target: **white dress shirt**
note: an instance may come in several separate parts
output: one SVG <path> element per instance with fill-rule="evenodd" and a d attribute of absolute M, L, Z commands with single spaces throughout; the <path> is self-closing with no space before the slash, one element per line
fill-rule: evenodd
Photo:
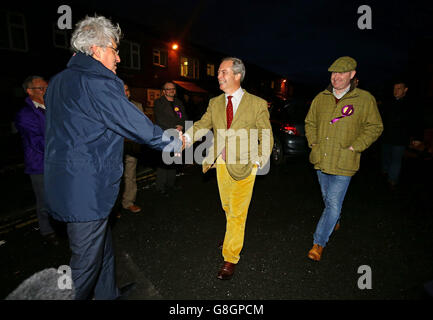
<path fill-rule="evenodd" d="M 44 105 L 33 100 L 32 101 L 34 104 L 36 108 L 40 108 L 45 110 L 46 109 L 45 105 Z"/>
<path fill-rule="evenodd" d="M 232 98 L 233 112 L 233 119 L 235 115 L 241 101 L 242 97 L 244 93 L 243 89 L 240 86 L 232 95 L 231 93 Z M 189 145 L 192 141 L 188 134 L 185 134 L 186 141 Z M 229 94 L 225 94 L 225 101 L 226 107 L 227 109 L 228 98 Z"/>
<path fill-rule="evenodd" d="M 230 95 L 229 94 L 225 94 L 225 100 L 226 106 L 227 108 L 228 100 L 227 96 L 232 96 L 232 99 L 231 99 L 233 107 L 233 119 L 235 115 L 244 93 L 243 89 L 240 86 L 234 93 Z"/>

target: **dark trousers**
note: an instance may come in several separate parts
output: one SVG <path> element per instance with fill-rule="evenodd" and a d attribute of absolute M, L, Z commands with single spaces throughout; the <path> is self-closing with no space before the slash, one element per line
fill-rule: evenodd
<path fill-rule="evenodd" d="M 176 169 L 175 165 L 168 165 L 162 164 L 158 166 L 156 173 L 157 177 L 156 178 L 156 187 L 158 191 L 167 191 L 175 186 L 176 174 Z"/>
<path fill-rule="evenodd" d="M 406 146 L 402 145 L 383 144 L 382 149 L 382 168 L 383 172 L 388 174 L 389 181 L 395 184 L 398 183 L 402 166 L 402 162 Z"/>
<path fill-rule="evenodd" d="M 67 228 L 69 239 L 70 248 L 72 252 L 72 256 L 70 261 L 70 265 L 72 272 L 72 278 L 75 289 L 75 299 L 78 300 L 92 299 L 93 297 L 97 300 L 111 300 L 119 297 L 119 291 L 116 284 L 115 263 L 112 242 L 111 230 L 108 224 L 108 219 L 94 221 L 74 223 L 67 223 Z"/>
<path fill-rule="evenodd" d="M 51 223 L 51 219 L 49 215 L 45 204 L 44 193 L 44 185 L 43 174 L 34 174 L 30 175 L 32 186 L 36 199 L 36 208 L 40 234 L 44 236 L 51 234 L 55 232 L 53 228 Z"/>

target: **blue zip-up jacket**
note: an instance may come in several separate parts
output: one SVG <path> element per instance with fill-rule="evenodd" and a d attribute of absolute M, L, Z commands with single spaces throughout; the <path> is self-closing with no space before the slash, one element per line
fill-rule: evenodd
<path fill-rule="evenodd" d="M 16 128 L 19 132 L 22 138 L 23 149 L 24 153 L 25 173 L 30 175 L 37 174 L 44 174 L 44 146 L 45 124 L 45 118 L 44 111 L 41 109 L 36 107 L 29 96 L 25 100 L 26 105 L 16 114 L 14 122 Z"/>
<path fill-rule="evenodd" d="M 69 61 L 66 69 L 51 79 L 45 97 L 46 109 L 45 172 L 44 177 L 46 201 L 51 214 L 57 220 L 68 222 L 82 222 L 98 220 L 107 218 L 116 200 L 123 171 L 123 145 L 124 137 L 160 150 L 170 144 L 165 151 L 179 150 L 182 142 L 177 138 L 171 139 L 164 134 L 161 128 L 155 125 L 126 98 L 123 81 L 96 59 L 78 52 Z"/>

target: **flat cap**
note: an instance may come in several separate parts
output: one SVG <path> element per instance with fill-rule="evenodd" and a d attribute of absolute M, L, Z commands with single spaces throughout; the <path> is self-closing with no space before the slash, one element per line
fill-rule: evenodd
<path fill-rule="evenodd" d="M 348 56 L 343 56 L 334 61 L 333 63 L 328 69 L 329 72 L 347 72 L 355 70 L 357 66 L 357 64 L 356 60 Z"/>

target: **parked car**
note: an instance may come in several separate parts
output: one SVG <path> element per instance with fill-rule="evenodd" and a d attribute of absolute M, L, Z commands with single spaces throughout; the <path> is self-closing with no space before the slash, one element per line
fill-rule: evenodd
<path fill-rule="evenodd" d="M 276 99 L 270 102 L 270 117 L 274 138 L 274 144 L 271 156 L 271 161 L 275 164 L 282 164 L 287 158 L 294 157 L 299 157 L 308 155 L 309 151 L 307 140 L 305 136 L 305 118 L 309 108 L 309 105 L 304 101 L 292 99 L 293 100 Z"/>

